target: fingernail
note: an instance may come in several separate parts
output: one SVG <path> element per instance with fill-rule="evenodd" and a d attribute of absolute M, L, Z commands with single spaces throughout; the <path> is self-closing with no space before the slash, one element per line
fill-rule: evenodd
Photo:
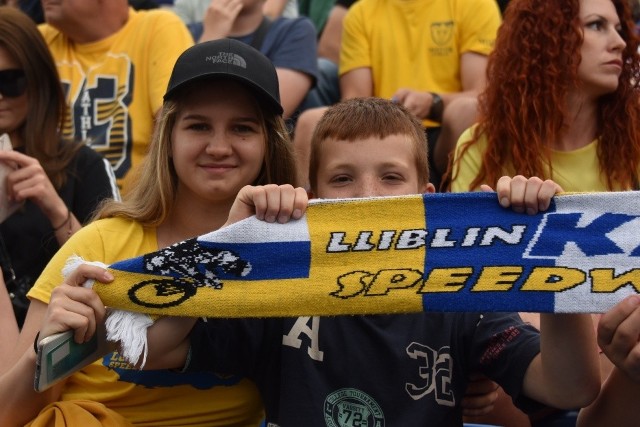
<path fill-rule="evenodd" d="M 105 280 L 113 280 L 114 278 L 114 276 L 110 273 L 107 271 L 105 271 L 103 276 Z"/>
<path fill-rule="evenodd" d="M 527 208 L 527 214 L 530 215 L 534 215 L 536 212 L 536 210 L 532 208 Z"/>
<path fill-rule="evenodd" d="M 268 222 L 272 223 L 276 221 L 276 217 L 272 215 L 270 215 L 265 217 L 265 221 Z"/>
<path fill-rule="evenodd" d="M 283 224 L 287 222 L 288 220 L 289 219 L 285 216 L 283 215 L 278 217 L 278 222 Z"/>
<path fill-rule="evenodd" d="M 292 218 L 298 219 L 302 217 L 302 211 L 299 209 L 295 209 L 292 215 L 294 217 Z"/>
<path fill-rule="evenodd" d="M 640 305 L 640 296 L 634 295 L 629 298 L 629 302 L 632 306 L 636 306 Z"/>
<path fill-rule="evenodd" d="M 502 197 L 504 198 L 500 199 L 500 205 L 505 208 L 509 206 L 509 199 L 506 197 Z"/>

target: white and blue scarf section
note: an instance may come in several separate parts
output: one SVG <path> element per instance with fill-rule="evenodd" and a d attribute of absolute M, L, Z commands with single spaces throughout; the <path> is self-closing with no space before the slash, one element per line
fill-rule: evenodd
<path fill-rule="evenodd" d="M 243 317 L 318 316 L 428 312 L 507 311 L 563 313 L 602 313 L 628 295 L 640 292 L 640 193 L 634 191 L 601 193 L 567 193 L 555 196 L 548 210 L 531 216 L 500 207 L 495 193 L 453 193 L 358 199 L 312 200 L 304 217 L 284 224 L 263 222 L 252 217 L 227 227 L 135 258 L 108 265 L 116 280 L 109 284 L 94 283 L 93 287 L 107 306 L 116 309 L 106 324 L 112 340 L 122 340 L 121 327 L 132 322 L 131 317 L 150 319 L 155 315 L 238 318 Z M 74 259 L 68 265 L 67 272 L 83 260 Z M 138 333 L 130 330 L 124 334 L 126 341 Z M 152 320 L 142 322 L 145 328 Z"/>

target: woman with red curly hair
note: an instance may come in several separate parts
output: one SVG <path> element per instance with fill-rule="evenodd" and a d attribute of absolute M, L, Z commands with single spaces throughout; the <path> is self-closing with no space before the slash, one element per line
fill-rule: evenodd
<path fill-rule="evenodd" d="M 476 190 L 484 183 L 495 184 L 500 176 L 517 174 L 553 179 L 567 191 L 604 191 L 636 188 L 640 159 L 640 108 L 638 90 L 640 78 L 640 58 L 638 54 L 638 41 L 627 0 L 513 0 L 509 4 L 492 53 L 489 57 L 487 87 L 479 99 L 479 123 L 460 137 L 451 169 L 451 190 L 456 191 Z"/>
<path fill-rule="evenodd" d="M 494 49 L 489 58 L 487 72 L 487 87 L 479 99 L 478 123 L 460 137 L 449 172 L 451 191 L 470 191 L 480 189 L 482 184 L 494 185 L 502 175 L 536 176 L 554 180 L 566 191 L 604 191 L 638 189 L 640 165 L 640 57 L 638 53 L 638 42 L 628 0 L 512 0 L 507 7 Z M 508 413 L 509 425 L 523 426 L 529 424 L 498 401 L 492 422 Z M 603 372 L 613 369 L 613 365 L 603 356 Z M 522 317 L 535 324 L 538 320 L 535 315 L 526 314 Z M 581 416 L 581 423 L 595 419 L 590 411 L 587 416 Z M 616 367 L 612 376 L 614 380 L 621 375 Z"/>

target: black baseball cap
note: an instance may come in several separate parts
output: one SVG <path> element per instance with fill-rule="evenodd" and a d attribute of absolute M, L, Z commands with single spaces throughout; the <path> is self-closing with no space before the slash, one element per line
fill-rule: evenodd
<path fill-rule="evenodd" d="M 174 66 L 164 98 L 165 101 L 172 98 L 182 88 L 195 81 L 213 77 L 231 78 L 247 85 L 266 101 L 269 106 L 278 114 L 283 114 L 283 109 L 280 103 L 278 79 L 275 68 L 271 61 L 260 52 L 247 44 L 234 39 L 225 38 L 195 44 L 180 55 Z"/>

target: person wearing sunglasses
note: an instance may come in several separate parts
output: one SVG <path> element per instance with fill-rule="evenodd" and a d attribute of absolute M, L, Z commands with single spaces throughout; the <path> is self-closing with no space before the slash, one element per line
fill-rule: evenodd
<path fill-rule="evenodd" d="M 6 191 L 0 196 L 21 204 L 19 208 L 0 224 L 0 264 L 6 285 L 11 295 L 16 319 L 21 327 L 29 303 L 26 293 L 60 246 L 88 220 L 101 201 L 108 198 L 120 199 L 112 167 L 103 157 L 81 142 L 68 140 L 60 136 L 60 130 L 69 124 L 65 120 L 66 105 L 55 63 L 34 22 L 17 8 L 2 6 L 0 10 L 0 133 L 9 136 L 13 150 L 0 150 L 0 162 L 10 167 L 2 185 Z"/>
<path fill-rule="evenodd" d="M 6 69 L 0 71 L 0 93 L 7 98 L 17 98 L 24 94 L 26 90 L 26 77 L 24 71 L 21 69 Z"/>

